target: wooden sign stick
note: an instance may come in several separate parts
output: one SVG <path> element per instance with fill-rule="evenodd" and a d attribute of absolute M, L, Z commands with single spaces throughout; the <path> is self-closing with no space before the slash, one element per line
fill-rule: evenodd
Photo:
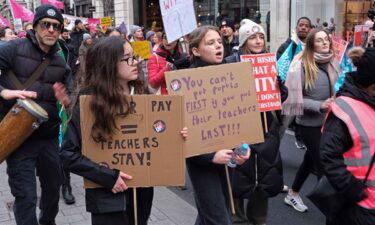
<path fill-rule="evenodd" d="M 265 132 L 267 135 L 268 131 L 268 126 L 266 112 L 262 112 L 263 117 L 264 121 Z"/>
<path fill-rule="evenodd" d="M 133 188 L 133 194 L 134 210 L 134 219 L 135 223 L 133 224 L 138 225 L 137 209 L 137 193 L 136 188 Z"/>
<path fill-rule="evenodd" d="M 231 209 L 233 215 L 236 215 L 234 204 L 234 202 L 232 190 L 229 174 L 228 166 L 226 165 L 225 164 L 226 180 L 227 178 L 228 189 L 230 201 L 230 205 Z"/>

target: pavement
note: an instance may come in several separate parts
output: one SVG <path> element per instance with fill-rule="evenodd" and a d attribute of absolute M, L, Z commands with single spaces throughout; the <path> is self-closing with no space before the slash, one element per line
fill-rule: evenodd
<path fill-rule="evenodd" d="M 152 212 L 149 221 L 149 225 L 190 225 L 194 224 L 197 213 L 195 208 L 177 195 L 165 187 L 156 187 L 155 189 Z M 61 198 L 60 200 L 59 207 L 59 212 L 56 218 L 56 223 L 59 225 L 91 225 L 90 213 L 86 212 L 83 184 L 83 179 L 80 177 L 72 174 L 71 179 L 72 189 L 76 199 L 76 203 L 73 205 L 66 205 Z M 14 199 L 10 192 L 10 189 L 8 183 L 8 177 L 6 174 L 6 163 L 1 163 L 0 168 L 0 225 L 16 225 L 12 208 Z M 38 196 L 40 196 L 40 190 L 38 187 Z M 37 209 L 37 216 L 39 213 L 39 209 Z"/>

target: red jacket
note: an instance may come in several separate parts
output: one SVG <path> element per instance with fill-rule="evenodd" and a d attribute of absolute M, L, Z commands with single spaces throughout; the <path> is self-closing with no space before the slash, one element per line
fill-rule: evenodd
<path fill-rule="evenodd" d="M 164 95 L 168 94 L 166 87 L 166 83 L 165 78 L 164 76 L 166 71 L 168 71 L 166 57 L 159 56 L 162 55 L 166 55 L 166 56 L 170 55 L 170 53 L 160 47 L 156 51 L 153 55 L 148 61 L 148 67 L 149 85 L 153 88 L 157 89 L 161 86 L 161 94 Z"/>

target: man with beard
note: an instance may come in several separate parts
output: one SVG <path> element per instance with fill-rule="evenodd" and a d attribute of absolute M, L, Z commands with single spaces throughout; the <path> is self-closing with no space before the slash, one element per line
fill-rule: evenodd
<path fill-rule="evenodd" d="M 70 74 L 70 68 L 59 54 L 59 49 L 57 42 L 63 28 L 63 17 L 60 10 L 50 5 L 42 5 L 36 9 L 33 24 L 33 30 L 28 31 L 26 38 L 10 42 L 0 48 L 0 67 L 1 71 L 0 82 L 0 118 L 5 116 L 18 99 L 32 99 L 48 113 L 49 120 L 41 124 L 39 128 L 18 147 L 7 159 L 7 170 L 11 192 L 15 198 L 14 205 L 14 212 L 16 223 L 22 225 L 55 224 L 55 218 L 58 212 L 59 190 L 61 183 L 61 175 L 60 160 L 58 152 L 59 118 L 56 101 L 66 106 L 69 102 L 64 86 Z M 47 66 L 35 81 L 26 89 L 17 87 L 24 84 L 43 62 Z M 37 170 L 41 186 L 40 211 L 39 222 L 36 215 L 37 194 L 35 170 Z"/>
<path fill-rule="evenodd" d="M 220 27 L 220 31 L 223 37 L 224 44 L 223 42 L 224 48 L 224 58 L 232 54 L 233 52 L 233 47 L 238 46 L 239 44 L 239 39 L 234 34 L 235 29 L 235 25 L 234 21 L 228 18 L 227 18 L 223 20 Z"/>

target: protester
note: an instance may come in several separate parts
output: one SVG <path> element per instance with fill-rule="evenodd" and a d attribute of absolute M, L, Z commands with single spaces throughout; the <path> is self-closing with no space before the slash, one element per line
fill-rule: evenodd
<path fill-rule="evenodd" d="M 220 28 L 221 35 L 223 36 L 224 54 L 224 58 L 232 54 L 233 52 L 233 47 L 238 46 L 239 42 L 238 37 L 234 36 L 235 29 L 235 25 L 234 21 L 228 18 L 225 18 L 222 22 Z"/>
<path fill-rule="evenodd" d="M 320 155 L 323 171 L 329 181 L 345 202 L 345 205 L 336 217 L 327 219 L 329 225 L 369 225 L 375 224 L 375 186 L 373 181 L 375 180 L 375 171 L 373 168 L 369 174 L 367 183 L 363 183 L 369 169 L 372 157 L 375 152 L 375 76 L 373 72 L 375 69 L 375 49 L 369 48 L 366 50 L 356 47 L 349 51 L 349 55 L 358 71 L 347 74 L 345 83 L 338 93 L 336 99 L 332 104 L 331 108 L 324 126 L 320 147 L 321 155 Z"/>
<path fill-rule="evenodd" d="M 133 55 L 133 51 L 130 44 L 125 39 L 117 37 L 107 37 L 101 39 L 88 50 L 85 65 L 83 81 L 78 87 L 77 95 L 88 94 L 93 95 L 90 105 L 94 115 L 94 122 L 91 136 L 96 142 L 110 139 L 115 129 L 114 124 L 115 116 L 119 111 L 127 113 L 131 109 L 126 96 L 145 93 L 142 82 L 138 76 L 137 66 L 138 62 Z M 108 168 L 94 162 L 82 155 L 81 143 L 80 114 L 79 104 L 77 101 L 72 107 L 72 118 L 70 122 L 63 142 L 62 151 L 62 157 L 64 164 L 68 166 L 71 171 L 102 186 L 102 188 L 86 189 L 86 210 L 91 213 L 92 225 L 98 225 L 107 224 L 130 225 L 134 225 L 133 189 L 128 189 L 127 180 L 132 179 L 132 176 L 120 171 Z M 151 212 L 153 194 L 153 188 L 137 188 L 137 205 L 138 225 L 146 225 Z M 180 133 L 185 137 L 187 134 L 186 129 Z M 78 101 L 78 96 L 73 98 Z"/>
<path fill-rule="evenodd" d="M 58 212 L 59 193 L 61 181 L 60 159 L 58 153 L 59 118 L 56 103 L 58 99 L 64 106 L 69 103 L 64 86 L 60 83 L 66 83 L 70 74 L 70 70 L 65 61 L 58 54 L 59 49 L 56 43 L 63 28 L 63 17 L 60 10 L 50 5 L 42 5 L 36 9 L 33 24 L 33 30 L 29 30 L 26 39 L 19 39 L 2 46 L 0 50 L 0 67 L 2 74 L 0 78 L 0 117 L 4 116 L 15 103 L 15 98 L 31 98 L 49 114 L 49 120 L 43 124 L 7 158 L 7 170 L 11 192 L 15 198 L 14 205 L 14 212 L 16 223 L 22 225 L 55 224 L 55 218 Z M 13 84 L 9 82 L 10 70 L 20 82 L 24 83 L 42 62 L 43 57 L 51 58 L 51 62 L 46 68 L 39 79 L 35 81 L 28 90 L 17 90 L 13 88 Z M 37 170 L 41 186 L 40 211 L 39 221 L 36 215 L 37 193 L 35 170 Z"/>
<path fill-rule="evenodd" d="M 86 31 L 82 21 L 78 19 L 76 20 L 75 21 L 75 25 L 70 35 L 71 41 L 71 42 L 68 46 L 68 48 L 74 50 L 71 52 L 71 56 L 69 59 L 69 64 L 72 69 L 72 70 L 76 71 L 76 64 L 79 57 L 79 48 L 82 42 L 83 38 L 83 35 L 88 32 Z"/>
<path fill-rule="evenodd" d="M 119 36 L 123 37 L 123 36 L 118 28 L 111 27 L 107 28 L 107 29 L 105 33 L 105 36 Z"/>
<path fill-rule="evenodd" d="M 233 188 L 235 197 L 235 203 L 239 205 L 236 210 L 236 217 L 232 221 L 244 222 L 249 221 L 253 224 L 266 224 L 267 213 L 268 209 L 268 197 L 277 195 L 283 189 L 282 166 L 279 150 L 280 142 L 280 137 L 279 132 L 281 124 L 281 115 L 279 110 L 275 114 L 268 112 L 266 113 L 267 119 L 267 124 L 262 125 L 270 128 L 268 132 L 265 132 L 265 142 L 261 144 L 252 145 L 252 154 L 249 160 L 244 163 L 244 165 L 237 167 L 233 174 Z M 239 32 L 239 51 L 224 59 L 226 63 L 233 63 L 241 61 L 241 55 L 258 54 L 266 53 L 266 48 L 265 31 L 261 26 L 250 20 L 242 20 Z M 287 96 L 287 90 L 283 84 L 279 82 L 283 102 Z M 244 199 L 248 199 L 248 203 L 245 210 L 246 218 L 242 217 L 244 205 Z M 259 177 L 257 188 L 255 182 L 255 176 Z"/>
<path fill-rule="evenodd" d="M 143 41 L 144 39 L 142 28 L 136 25 L 131 25 L 130 28 L 131 41 Z"/>
<path fill-rule="evenodd" d="M 152 39 L 153 47 L 153 52 L 156 52 L 157 50 L 160 46 L 163 41 L 163 33 L 161 32 L 156 32 Z"/>
<path fill-rule="evenodd" d="M 84 62 L 85 64 L 86 60 L 85 60 L 87 53 L 88 49 L 90 48 L 93 43 L 93 42 L 92 38 L 90 34 L 85 33 L 83 36 L 83 40 L 81 45 L 79 49 L 79 63 L 82 65 L 79 65 L 83 68 L 85 68 Z"/>
<path fill-rule="evenodd" d="M 329 33 L 335 33 L 336 29 L 336 25 L 334 21 L 334 20 L 333 16 L 330 20 L 330 26 L 329 24 L 328 29 Z"/>
<path fill-rule="evenodd" d="M 284 115 L 296 115 L 296 123 L 300 126 L 302 138 L 308 149 L 305 153 L 303 161 L 299 168 L 295 177 L 293 185 L 284 200 L 285 203 L 291 206 L 297 211 L 304 212 L 308 209 L 299 196 L 299 192 L 303 184 L 311 172 L 315 170 L 319 179 L 322 174 L 322 170 L 319 161 L 319 146 L 321 135 L 321 128 L 329 106 L 332 103 L 334 94 L 333 88 L 340 73 L 340 68 L 332 49 L 332 44 L 328 32 L 323 30 L 315 29 L 311 31 L 306 40 L 306 46 L 303 52 L 297 55 L 295 60 L 291 64 L 286 81 L 289 92 L 287 100 L 282 104 L 282 110 Z"/>
<path fill-rule="evenodd" d="M 179 69 L 188 68 L 189 64 L 187 54 L 183 53 L 179 45 L 179 40 L 169 43 L 168 44 L 167 38 L 165 33 L 162 34 L 163 40 L 160 46 L 149 60 L 148 63 L 149 84 L 153 89 L 157 90 L 158 94 L 168 94 L 167 92 L 165 78 L 165 72 L 170 71 L 174 69 Z"/>
<path fill-rule="evenodd" d="M 193 157 L 186 159 L 189 176 L 194 190 L 194 195 L 198 214 L 197 219 L 195 224 L 200 225 L 218 224 L 223 225 L 230 225 L 232 224 L 229 212 L 227 206 L 228 185 L 227 185 L 224 165 L 226 165 L 232 157 L 233 151 L 229 149 L 223 149 L 216 152 Z M 217 28 L 210 26 L 202 26 L 193 31 L 189 36 L 190 44 L 190 54 L 192 58 L 192 64 L 189 68 L 197 68 L 212 65 L 218 65 L 222 63 L 224 54 L 224 49 L 220 32 Z M 242 165 L 250 156 L 250 149 L 246 156 L 236 156 L 236 161 L 238 165 Z"/>
<path fill-rule="evenodd" d="M 311 22 L 309 18 L 305 17 L 302 17 L 298 19 L 296 29 L 296 35 L 293 35 L 284 42 L 278 49 L 276 54 L 276 58 L 280 60 L 280 58 L 288 48 L 291 44 L 291 54 L 292 58 L 290 60 L 292 61 L 295 56 L 304 48 L 306 40 L 306 38 L 309 33 L 311 29 Z M 294 128 L 295 140 L 296 138 L 295 144 L 298 149 L 306 149 L 306 147 L 302 139 L 301 134 L 300 127 L 295 123 L 295 119 L 291 118 L 292 121 L 289 122 L 287 117 L 284 121 L 284 130 L 288 126 L 288 122 L 291 123 L 289 127 Z M 298 49 L 298 45 L 300 45 L 302 49 Z"/>
<path fill-rule="evenodd" d="M 29 23 L 25 23 L 24 26 L 24 30 L 26 31 L 34 29 L 33 28 L 33 24 L 28 22 Z"/>
<path fill-rule="evenodd" d="M 5 42 L 13 40 L 18 38 L 17 37 L 14 33 L 12 29 L 8 27 L 0 27 L 0 46 L 4 44 L 5 44 Z"/>

